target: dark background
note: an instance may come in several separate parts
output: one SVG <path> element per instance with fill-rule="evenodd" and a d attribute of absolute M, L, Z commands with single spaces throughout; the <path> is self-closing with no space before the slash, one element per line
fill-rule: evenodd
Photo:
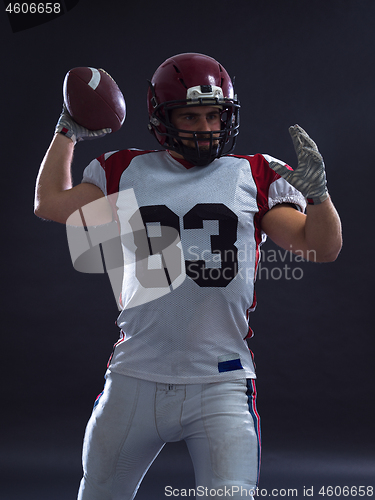
<path fill-rule="evenodd" d="M 251 320 L 255 335 L 251 345 L 256 357 L 258 377 L 258 408 L 262 418 L 263 460 L 260 489 L 296 488 L 301 497 L 305 488 L 314 488 L 314 498 L 325 498 L 318 494 L 320 486 L 375 486 L 374 421 L 373 231 L 372 203 L 375 90 L 375 4 L 373 0 L 308 1 L 304 0 L 191 2 L 177 0 L 105 2 L 80 0 L 75 7 L 51 22 L 13 32 L 5 11 L 0 16 L 2 65 L 1 72 L 1 149 L 3 189 L 2 300 L 0 498 L 6 500 L 74 500 L 81 474 L 80 456 L 82 438 L 95 396 L 101 391 L 107 359 L 118 334 L 114 321 L 118 312 L 107 276 L 77 273 L 71 264 L 64 225 L 40 221 L 33 213 L 34 184 L 40 163 L 52 137 L 62 104 L 62 84 L 66 71 L 75 66 L 102 67 L 114 77 L 127 99 L 127 119 L 121 131 L 100 140 L 78 144 L 74 161 L 74 179 L 79 183 L 84 166 L 102 152 L 129 147 L 158 148 L 156 141 L 147 133 L 146 82 L 164 59 L 180 52 L 202 52 L 218 59 L 235 79 L 241 106 L 241 131 L 236 150 L 238 154 L 268 153 L 293 165 L 297 163 L 287 127 L 298 122 L 317 142 L 326 162 L 329 191 L 343 221 L 344 248 L 336 262 L 328 264 L 288 262 L 291 269 L 300 268 L 297 279 L 267 279 L 265 272 L 257 284 L 258 307 Z M 194 486 L 193 471 L 184 444 L 168 444 L 145 478 L 137 499 L 163 499 L 167 484 L 179 489 Z M 263 263 L 269 270 L 286 265 L 281 260 Z M 267 256 L 275 247 L 268 241 L 264 248 Z"/>

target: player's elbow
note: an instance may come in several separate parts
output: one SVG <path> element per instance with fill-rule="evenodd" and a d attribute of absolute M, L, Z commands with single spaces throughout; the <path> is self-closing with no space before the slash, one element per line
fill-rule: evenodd
<path fill-rule="evenodd" d="M 328 254 L 322 255 L 318 254 L 315 260 L 316 262 L 321 263 L 328 263 L 333 262 L 337 259 L 338 255 L 338 253 L 330 253 L 332 254 Z"/>
<path fill-rule="evenodd" d="M 50 220 L 40 209 L 40 207 L 35 207 L 34 205 L 34 213 L 38 218 L 46 220 Z"/>
<path fill-rule="evenodd" d="M 341 245 L 340 248 L 336 249 L 337 250 L 332 251 L 328 254 L 326 256 L 324 262 L 333 262 L 337 259 L 339 255 L 341 250 Z"/>
<path fill-rule="evenodd" d="M 37 199 L 35 199 L 34 202 L 34 215 L 35 215 L 40 218 L 44 219 L 47 217 L 45 217 L 43 212 L 43 208 L 41 205 L 40 201 Z"/>
<path fill-rule="evenodd" d="M 342 247 L 342 243 L 341 239 L 338 241 L 334 243 L 336 244 L 331 244 L 328 248 L 324 250 L 319 252 L 315 252 L 315 261 L 321 263 L 325 263 L 334 262 L 338 257 L 340 253 Z"/>
<path fill-rule="evenodd" d="M 50 221 L 63 222 L 65 223 L 65 220 L 60 220 L 56 212 L 57 211 L 53 209 L 53 204 L 52 206 L 47 203 L 43 202 L 43 204 L 40 200 L 36 199 L 34 202 L 34 213 L 37 217 L 41 219 Z"/>
<path fill-rule="evenodd" d="M 34 213 L 38 218 L 49 220 L 45 206 L 45 205 L 40 198 L 36 195 L 34 199 Z"/>
<path fill-rule="evenodd" d="M 43 220 L 45 220 L 49 221 L 53 220 L 50 216 L 38 208 L 34 208 L 34 214 L 39 218 Z"/>

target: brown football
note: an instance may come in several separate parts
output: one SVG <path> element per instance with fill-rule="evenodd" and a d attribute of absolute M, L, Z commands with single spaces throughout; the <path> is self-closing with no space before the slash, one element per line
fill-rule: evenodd
<path fill-rule="evenodd" d="M 121 91 L 111 76 L 102 69 L 98 69 L 89 67 L 78 67 L 70 70 L 66 75 L 64 80 L 63 91 L 64 102 L 69 113 L 78 124 L 90 130 L 98 130 L 104 128 L 111 128 L 113 132 L 119 130 L 125 120 L 126 112 L 126 107 L 124 97 Z"/>

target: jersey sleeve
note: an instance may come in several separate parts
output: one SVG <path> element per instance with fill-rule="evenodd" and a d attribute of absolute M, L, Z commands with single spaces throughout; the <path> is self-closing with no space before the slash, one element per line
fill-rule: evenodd
<path fill-rule="evenodd" d="M 299 211 L 304 212 L 306 207 L 306 201 L 302 193 L 295 188 L 291 185 L 284 179 L 277 174 L 275 180 L 270 184 L 268 194 L 268 208 L 270 209 L 278 204 L 287 203 L 294 204 Z M 288 167 L 285 162 L 283 162 L 268 155 L 263 155 L 267 162 L 275 161 Z"/>
<path fill-rule="evenodd" d="M 99 162 L 95 159 L 86 167 L 83 173 L 82 183 L 90 183 L 95 185 L 101 189 L 105 195 L 107 194 L 106 189 L 106 178 L 105 173 L 102 167 Z"/>
<path fill-rule="evenodd" d="M 306 206 L 306 202 L 304 196 L 284 179 L 283 178 L 279 178 L 270 185 L 269 191 L 268 204 L 270 209 L 274 206 L 278 204 L 285 203 L 289 203 L 294 204 L 299 211 L 304 212 Z"/>
<path fill-rule="evenodd" d="M 95 185 L 101 189 L 106 196 L 107 194 L 107 178 L 105 166 L 107 159 L 116 152 L 109 152 L 93 160 L 85 169 L 83 173 L 82 183 L 90 183 Z"/>
<path fill-rule="evenodd" d="M 138 156 L 156 152 L 157 151 L 147 151 L 135 149 L 126 149 L 124 150 L 120 150 L 108 152 L 100 156 L 91 162 L 84 171 L 82 182 L 91 183 L 96 185 L 103 191 L 104 195 L 108 196 L 119 192 L 120 188 L 120 181 L 123 173 L 130 165 L 134 159 Z"/>

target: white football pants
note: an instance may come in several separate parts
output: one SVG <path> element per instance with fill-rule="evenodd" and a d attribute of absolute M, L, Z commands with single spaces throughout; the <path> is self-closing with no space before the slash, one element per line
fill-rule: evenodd
<path fill-rule="evenodd" d="M 244 380 L 196 385 L 176 385 L 156 383 L 107 372 L 104 391 L 97 401 L 87 426 L 83 448 L 83 465 L 84 473 L 77 500 L 130 500 L 134 498 L 144 475 L 166 442 L 185 440 L 194 466 L 196 485 L 200 492 L 207 492 L 207 497 L 242 498 L 250 496 L 257 486 L 260 456 L 260 440 L 259 421 L 255 402 L 256 394 L 254 380 Z M 160 498 L 166 498 L 163 491 Z"/>

